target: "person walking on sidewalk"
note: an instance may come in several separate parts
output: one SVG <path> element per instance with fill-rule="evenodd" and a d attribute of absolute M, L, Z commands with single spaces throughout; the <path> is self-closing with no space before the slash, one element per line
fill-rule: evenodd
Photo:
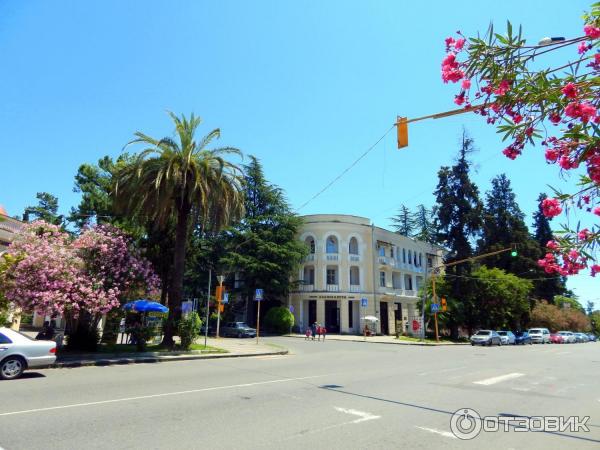
<path fill-rule="evenodd" d="M 314 341 L 317 334 L 317 323 L 315 322 L 311 325 L 312 339 Z"/>
<path fill-rule="evenodd" d="M 312 335 L 312 331 L 311 328 L 307 328 L 305 334 L 305 340 L 310 340 Z"/>
<path fill-rule="evenodd" d="M 321 328 L 321 333 L 323 338 L 323 342 L 324 342 L 326 337 L 327 331 L 326 327 L 324 326 L 322 327 Z"/>

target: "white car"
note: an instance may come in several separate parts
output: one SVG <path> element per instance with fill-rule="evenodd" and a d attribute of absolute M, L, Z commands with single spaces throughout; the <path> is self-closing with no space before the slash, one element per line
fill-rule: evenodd
<path fill-rule="evenodd" d="M 24 370 L 48 366 L 54 363 L 56 359 L 56 342 L 45 340 L 35 340 L 23 334 L 8 328 L 0 327 L 0 379 L 8 380 L 17 378 L 22 375 Z"/>
<path fill-rule="evenodd" d="M 501 337 L 502 345 L 514 345 L 515 343 L 516 338 L 514 334 L 510 331 L 509 331 L 502 330 L 497 332 L 500 337 Z"/>
<path fill-rule="evenodd" d="M 576 339 L 575 334 L 569 331 L 559 331 L 558 334 L 563 337 L 563 342 L 566 343 L 575 343 L 576 341 Z"/>
<path fill-rule="evenodd" d="M 550 343 L 550 331 L 546 328 L 532 328 L 528 330 L 528 332 L 531 338 L 532 343 L 539 343 L 543 344 Z"/>

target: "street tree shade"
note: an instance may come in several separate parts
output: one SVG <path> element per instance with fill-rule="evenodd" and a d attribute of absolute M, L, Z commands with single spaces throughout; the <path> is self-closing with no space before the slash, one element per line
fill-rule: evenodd
<path fill-rule="evenodd" d="M 175 222 L 175 237 L 173 267 L 168 295 L 169 313 L 163 344 L 172 347 L 175 321 L 180 317 L 187 241 L 192 223 L 201 223 L 205 229 L 219 230 L 243 216 L 242 170 L 225 158 L 232 156 L 242 156 L 238 149 L 230 147 L 207 149 L 212 141 L 220 137 L 220 129 L 215 129 L 199 140 L 195 140 L 195 133 L 202 120 L 193 114 L 188 119 L 184 115 L 180 117 L 168 112 L 175 126 L 177 141 L 169 137 L 156 139 L 140 132 L 135 133 L 136 138 L 127 145 L 140 144 L 146 146 L 130 163 L 118 171 L 114 188 L 115 206 L 124 213 L 146 217 L 155 221 L 156 225 L 166 227 L 171 219 Z"/>

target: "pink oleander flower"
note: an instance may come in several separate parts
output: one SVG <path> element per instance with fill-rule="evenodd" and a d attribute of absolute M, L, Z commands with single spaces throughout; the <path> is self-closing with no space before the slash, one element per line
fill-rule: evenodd
<path fill-rule="evenodd" d="M 585 241 L 589 239 L 591 236 L 592 235 L 590 231 L 586 228 L 580 230 L 577 235 L 579 240 Z"/>
<path fill-rule="evenodd" d="M 589 47 L 587 43 L 585 42 L 581 42 L 578 47 L 578 53 L 581 55 L 588 51 Z"/>
<path fill-rule="evenodd" d="M 551 240 L 547 242 L 546 247 L 551 250 L 555 251 L 559 249 L 559 243 L 553 240 Z"/>
<path fill-rule="evenodd" d="M 542 212 L 547 218 L 551 218 L 559 215 L 562 211 L 559 201 L 555 198 L 547 198 L 542 201 Z"/>
<path fill-rule="evenodd" d="M 596 108 L 592 105 L 586 102 L 570 102 L 565 108 L 565 114 L 570 117 L 575 118 L 580 118 L 582 122 L 587 123 L 590 119 L 595 117 L 596 113 Z"/>
<path fill-rule="evenodd" d="M 584 33 L 591 39 L 596 39 L 600 38 L 600 28 L 592 26 L 593 25 L 585 25 L 583 29 L 584 29 Z"/>
<path fill-rule="evenodd" d="M 596 264 L 595 264 L 591 266 L 591 276 L 595 277 L 598 272 L 599 274 L 600 270 L 600 265 Z"/>
<path fill-rule="evenodd" d="M 498 86 L 494 91 L 495 95 L 501 96 L 505 95 L 510 89 L 510 83 L 506 80 L 502 80 Z"/>
<path fill-rule="evenodd" d="M 462 89 L 466 90 L 470 89 L 471 85 L 471 80 L 467 79 L 464 79 L 461 85 Z"/>
<path fill-rule="evenodd" d="M 578 92 L 577 87 L 574 83 L 570 82 L 564 86 L 561 90 L 562 93 L 567 97 L 573 99 L 577 98 Z"/>

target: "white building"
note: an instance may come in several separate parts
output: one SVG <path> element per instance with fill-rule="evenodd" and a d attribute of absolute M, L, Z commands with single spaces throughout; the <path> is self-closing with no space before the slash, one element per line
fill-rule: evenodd
<path fill-rule="evenodd" d="M 417 292 L 425 281 L 426 267 L 439 266 L 444 249 L 372 225 L 369 219 L 350 215 L 319 214 L 303 216 L 304 223 L 299 238 L 309 246 L 310 252 L 299 269 L 298 278 L 302 283 L 289 297 L 289 304 L 293 310 L 298 329 L 302 332 L 315 321 L 325 326 L 329 333 L 362 334 L 366 322 L 362 319 L 366 316 L 375 316 L 380 320 L 370 326 L 371 330 L 384 335 L 406 332 L 417 335 L 421 330 L 413 330 L 413 322 L 420 327 L 421 319 L 416 304 L 421 301 Z"/>

